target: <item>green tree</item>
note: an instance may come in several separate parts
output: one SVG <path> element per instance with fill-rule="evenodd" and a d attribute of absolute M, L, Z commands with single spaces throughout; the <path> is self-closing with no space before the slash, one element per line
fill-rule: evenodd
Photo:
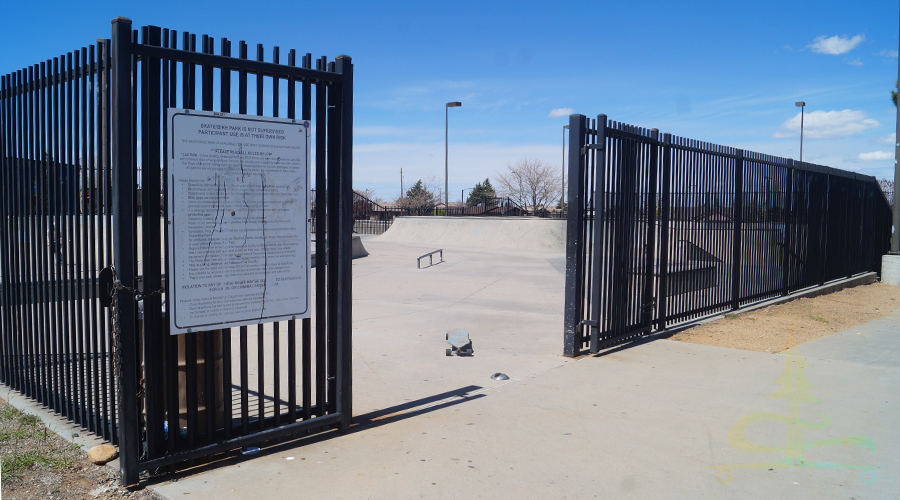
<path fill-rule="evenodd" d="M 398 204 L 402 207 L 417 210 L 430 210 L 434 208 L 438 199 L 435 195 L 434 190 L 420 179 L 406 192 L 406 196 L 398 200 Z"/>
<path fill-rule="evenodd" d="M 466 205 L 473 206 L 481 202 L 486 198 L 491 198 L 496 196 L 496 193 L 490 182 L 489 177 L 482 183 L 477 183 L 470 193 L 466 201 Z"/>

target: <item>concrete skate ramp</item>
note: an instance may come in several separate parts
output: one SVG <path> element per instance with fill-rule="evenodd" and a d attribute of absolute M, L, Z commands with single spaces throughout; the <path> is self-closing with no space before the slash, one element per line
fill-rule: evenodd
<path fill-rule="evenodd" d="M 484 249 L 518 251 L 531 251 L 549 253 L 564 253 L 566 240 L 566 220 L 516 217 L 502 218 L 470 217 L 398 217 L 384 234 L 378 237 L 377 241 L 391 242 L 451 248 Z"/>

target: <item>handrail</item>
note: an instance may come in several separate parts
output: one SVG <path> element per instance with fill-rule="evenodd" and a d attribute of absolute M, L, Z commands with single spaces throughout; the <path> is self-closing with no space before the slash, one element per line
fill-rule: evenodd
<path fill-rule="evenodd" d="M 421 259 L 426 258 L 424 257 L 429 257 L 430 261 L 428 268 L 434 265 L 433 260 L 433 255 L 436 253 L 440 253 L 440 259 L 439 263 L 443 262 L 442 249 L 439 249 L 434 251 L 427 253 L 417 258 L 417 269 L 421 269 Z"/>

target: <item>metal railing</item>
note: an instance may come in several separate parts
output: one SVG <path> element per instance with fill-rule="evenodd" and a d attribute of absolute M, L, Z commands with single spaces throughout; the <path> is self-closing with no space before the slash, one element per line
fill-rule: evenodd
<path fill-rule="evenodd" d="M 440 259 L 439 263 L 445 262 L 443 260 L 442 248 L 434 251 L 427 253 L 417 258 L 417 269 L 421 269 L 421 260 L 428 256 L 429 260 L 429 267 L 434 266 L 433 258 L 434 254 L 440 254 Z"/>

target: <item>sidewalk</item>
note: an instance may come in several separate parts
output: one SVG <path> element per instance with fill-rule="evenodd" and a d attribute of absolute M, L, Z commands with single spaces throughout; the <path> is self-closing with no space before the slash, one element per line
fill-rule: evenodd
<path fill-rule="evenodd" d="M 578 360 L 561 357 L 563 257 L 555 254 L 511 254 L 445 250 L 445 263 L 417 271 L 414 257 L 433 249 L 366 239 L 370 257 L 354 260 L 354 408 L 356 426 L 347 434 L 332 433 L 269 448 L 254 457 L 239 457 L 155 486 L 156 493 L 171 499 L 276 497 L 381 498 L 813 498 L 891 498 L 900 488 L 900 434 L 895 427 L 900 408 L 900 309 L 876 321 L 799 346 L 797 353 L 767 354 L 661 340 Z M 474 344 L 474 358 L 445 357 L 444 332 L 453 328 L 469 330 Z M 511 380 L 500 382 L 489 379 L 494 372 L 505 372 Z"/>

